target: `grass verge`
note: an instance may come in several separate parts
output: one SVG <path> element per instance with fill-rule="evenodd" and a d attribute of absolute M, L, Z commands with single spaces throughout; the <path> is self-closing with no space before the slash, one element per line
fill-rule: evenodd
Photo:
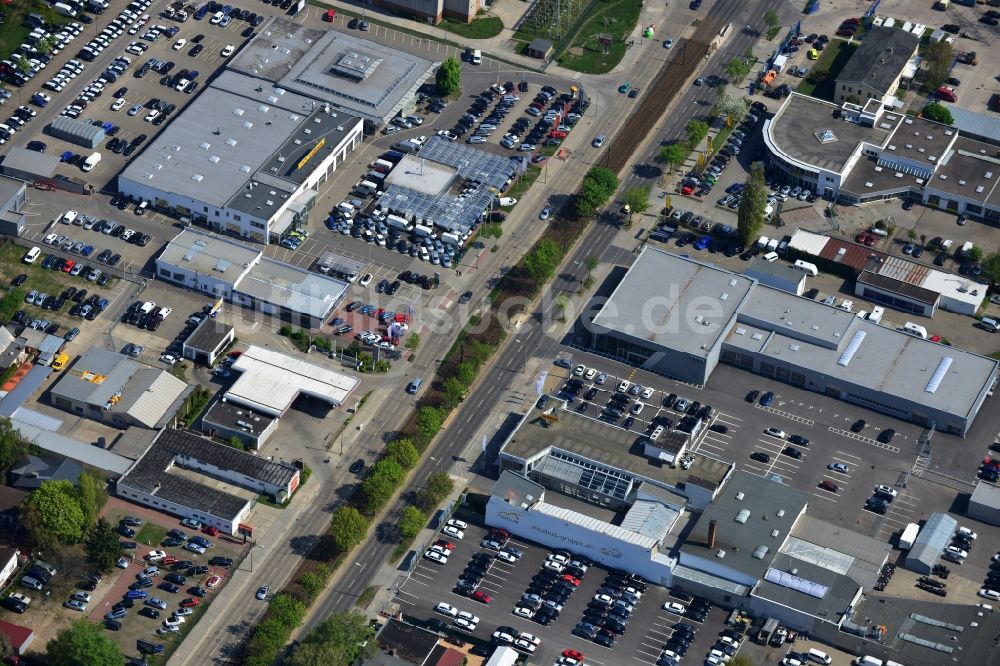
<path fill-rule="evenodd" d="M 637 24 L 642 6 L 641 0 L 622 0 L 603 2 L 599 0 L 590 6 L 585 21 L 577 25 L 576 30 L 562 40 L 557 49 L 556 58 L 563 67 L 584 73 L 601 74 L 609 72 L 620 63 L 627 49 L 627 39 Z M 610 47 L 605 48 L 597 38 L 602 34 L 610 35 L 612 39 Z"/>
<path fill-rule="evenodd" d="M 852 43 L 839 39 L 833 39 L 828 45 L 813 66 L 811 71 L 802 81 L 796 89 L 800 94 L 812 96 L 829 101 L 833 101 L 835 95 L 836 79 L 858 47 L 858 43 Z"/>
<path fill-rule="evenodd" d="M 378 586 L 368 586 L 356 601 L 356 605 L 362 608 L 367 608 L 371 603 L 373 601 L 378 590 Z"/>
<path fill-rule="evenodd" d="M 438 27 L 467 39 L 486 39 L 494 37 L 500 34 L 504 27 L 501 18 L 494 16 L 485 16 L 474 19 L 471 23 L 460 22 L 446 17 Z"/>
<path fill-rule="evenodd" d="M 144 544 L 152 548 L 157 548 L 164 539 L 168 529 L 159 525 L 147 522 L 138 532 L 135 538 L 136 543 Z"/>

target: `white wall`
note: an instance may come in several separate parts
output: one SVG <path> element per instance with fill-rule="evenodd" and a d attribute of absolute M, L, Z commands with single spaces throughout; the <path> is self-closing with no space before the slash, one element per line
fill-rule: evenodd
<path fill-rule="evenodd" d="M 193 518 L 202 522 L 207 525 L 218 528 L 222 532 L 231 535 L 235 534 L 239 524 L 245 522 L 251 508 L 251 503 L 249 499 L 237 514 L 231 517 L 222 517 L 199 512 L 186 506 L 166 501 L 162 498 L 138 491 L 128 486 L 119 485 L 116 490 L 116 495 L 146 506 L 186 518 Z"/>
<path fill-rule="evenodd" d="M 232 291 L 236 283 L 249 269 L 244 270 L 235 281 L 218 278 L 210 273 L 194 271 L 184 266 L 178 266 L 156 259 L 156 278 L 178 284 L 228 300 L 232 300 Z M 164 274 L 162 270 L 167 270 L 170 274 Z"/>
<path fill-rule="evenodd" d="M 663 558 L 658 562 L 653 560 L 651 552 L 641 546 L 623 541 L 612 536 L 592 531 L 545 513 L 523 509 L 491 496 L 486 508 L 486 522 L 488 526 L 501 527 L 521 537 L 548 547 L 562 549 L 588 557 L 596 563 L 634 573 L 653 583 L 669 587 L 672 583 L 672 559 Z"/>
<path fill-rule="evenodd" d="M 256 492 L 269 494 L 273 496 L 284 490 L 289 496 L 298 485 L 300 475 L 296 473 L 287 485 L 282 486 L 246 476 L 229 469 L 221 468 L 198 459 L 178 455 L 175 462 L 178 466 L 203 471 L 214 477 L 231 481 L 239 486 Z"/>
<path fill-rule="evenodd" d="M 2 563 L 3 567 L 0 571 L 0 587 L 5 586 L 13 573 L 17 570 L 18 564 L 18 551 L 16 549 L 10 560 L 5 563 Z"/>

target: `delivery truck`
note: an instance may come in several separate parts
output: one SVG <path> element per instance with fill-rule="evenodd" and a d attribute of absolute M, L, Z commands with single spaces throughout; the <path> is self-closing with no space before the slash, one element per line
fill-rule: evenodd
<path fill-rule="evenodd" d="M 918 523 L 909 523 L 903 531 L 899 540 L 899 548 L 902 550 L 908 550 L 912 548 L 915 540 L 917 538 L 920 529 Z"/>

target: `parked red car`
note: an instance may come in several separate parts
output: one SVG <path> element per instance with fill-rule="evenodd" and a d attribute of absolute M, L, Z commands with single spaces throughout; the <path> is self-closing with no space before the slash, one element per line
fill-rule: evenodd
<path fill-rule="evenodd" d="M 492 598 L 481 590 L 476 590 L 471 597 L 475 601 L 485 604 L 489 604 Z"/>
<path fill-rule="evenodd" d="M 219 532 L 218 528 L 211 526 L 203 526 L 201 531 L 206 534 L 212 536 L 217 536 Z"/>

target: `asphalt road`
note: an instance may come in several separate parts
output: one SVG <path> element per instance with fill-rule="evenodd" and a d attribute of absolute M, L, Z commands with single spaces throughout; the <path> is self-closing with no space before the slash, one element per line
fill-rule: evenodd
<path fill-rule="evenodd" d="M 548 336 L 545 328 L 532 319 L 524 323 L 465 401 L 460 418 L 453 419 L 453 426 L 444 432 L 424 458 L 413 476 L 413 485 L 418 486 L 432 473 L 437 471 L 442 461 L 461 453 L 489 416 L 489 410 L 472 409 L 468 407 L 493 401 L 519 375 L 525 355 L 544 356 L 553 354 L 561 341 Z M 350 574 L 345 575 L 337 588 L 314 608 L 304 627 L 307 631 L 331 614 L 349 610 L 367 586 L 372 574 L 384 561 L 394 548 L 392 543 L 380 543 L 374 529 L 361 547 Z M 611 242 L 618 230 L 605 224 L 595 224 L 589 230 L 565 265 L 582 268 L 584 259 L 591 254 L 598 254 L 603 262 L 619 264 L 632 250 L 614 247 Z M 738 0 L 726 0 L 712 4 L 709 10 L 711 16 L 740 27 L 750 21 L 750 17 L 761 17 L 767 8 L 778 5 L 776 0 L 759 0 L 753 3 L 743 3 Z M 668 138 L 691 117 L 689 106 L 715 95 L 702 87 L 689 90 L 661 127 L 662 139 Z M 721 74 L 723 65 L 737 53 L 742 53 L 751 43 L 751 37 L 741 33 L 732 37 L 707 62 L 703 74 Z M 578 289 L 579 279 L 576 275 L 563 275 L 556 279 L 552 289 Z M 399 500 L 384 517 L 387 522 L 394 521 L 405 504 Z M 553 303 L 547 302 L 543 307 L 551 309 Z M 626 187 L 639 183 L 627 181 Z M 544 320 L 548 312 L 540 312 Z"/>

